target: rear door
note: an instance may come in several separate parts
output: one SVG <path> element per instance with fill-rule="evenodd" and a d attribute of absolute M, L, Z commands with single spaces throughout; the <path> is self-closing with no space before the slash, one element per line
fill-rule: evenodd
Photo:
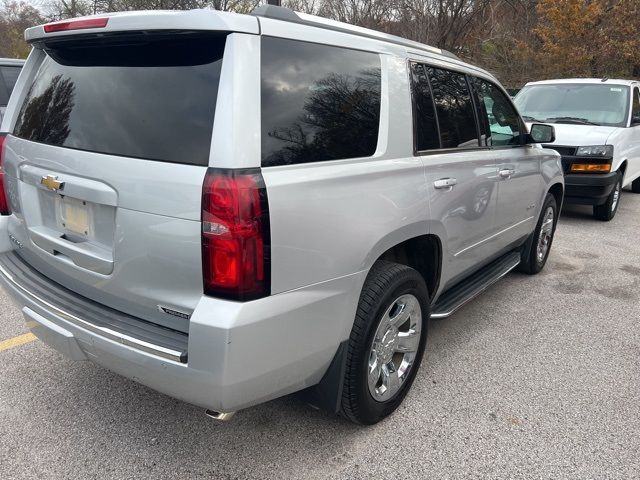
<path fill-rule="evenodd" d="M 465 74 L 415 63 L 412 67 L 414 98 L 416 151 L 421 157 L 425 166 L 432 218 L 442 229 L 438 234 L 444 239 L 443 278 L 450 279 L 449 285 L 489 260 L 496 250 L 493 240 L 495 232 L 496 192 L 496 163 L 490 151 L 480 146 L 479 134 L 474 107 L 469 86 Z"/>
<path fill-rule="evenodd" d="M 511 101 L 503 91 L 493 83 L 485 79 L 470 77 L 476 94 L 481 126 L 486 143 L 491 149 L 498 168 L 498 203 L 496 211 L 496 227 L 499 233 L 495 244 L 502 249 L 508 248 L 531 233 L 536 222 L 537 211 L 541 208 L 539 204 L 544 184 L 541 172 L 541 159 L 539 155 L 540 150 L 531 148 L 524 144 L 524 125 Z"/>
<path fill-rule="evenodd" d="M 183 32 L 109 35 L 50 41 L 30 58 L 38 64 L 10 135 L 6 140 L 5 163 L 8 194 L 14 214 L 8 231 L 24 246 L 18 254 L 49 278 L 87 297 L 133 315 L 173 328 L 188 331 L 188 317 L 202 294 L 200 239 L 201 195 L 203 180 L 209 161 L 213 124 L 226 35 L 217 32 Z"/>

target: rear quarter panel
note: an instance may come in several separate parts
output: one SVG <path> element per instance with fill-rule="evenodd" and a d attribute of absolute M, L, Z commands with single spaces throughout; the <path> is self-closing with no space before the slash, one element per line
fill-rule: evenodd
<path fill-rule="evenodd" d="M 263 173 L 268 193 L 271 219 L 272 261 L 272 293 L 277 293 L 367 270 L 380 255 L 389 248 L 407 239 L 428 233 L 426 220 L 429 209 L 423 165 L 420 158 L 412 155 L 412 118 L 406 62 L 400 57 L 382 55 L 382 85 L 381 124 L 377 150 L 372 158 L 335 161 L 264 168 Z"/>

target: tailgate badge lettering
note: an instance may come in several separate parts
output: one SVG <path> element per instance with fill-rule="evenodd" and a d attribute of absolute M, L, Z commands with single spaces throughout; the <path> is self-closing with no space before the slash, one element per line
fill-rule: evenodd
<path fill-rule="evenodd" d="M 64 190 L 64 182 L 59 181 L 57 176 L 50 175 L 46 175 L 41 178 L 40 183 L 49 190 L 54 191 Z"/>
<path fill-rule="evenodd" d="M 158 305 L 158 309 L 162 312 L 166 314 L 189 320 L 191 316 L 192 315 L 182 312 L 166 307 L 167 306 Z"/>
<path fill-rule="evenodd" d="M 12 243 L 19 249 L 22 249 L 23 247 L 23 243 L 18 240 L 13 234 L 9 234 L 9 238 Z"/>

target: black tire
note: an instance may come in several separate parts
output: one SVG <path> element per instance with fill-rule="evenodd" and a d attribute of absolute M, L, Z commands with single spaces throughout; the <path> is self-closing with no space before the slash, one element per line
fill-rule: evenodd
<path fill-rule="evenodd" d="M 595 206 L 593 208 L 593 217 L 602 221 L 610 221 L 615 217 L 620 203 L 620 199 L 622 191 L 622 176 L 619 171 L 617 175 L 617 180 L 611 193 L 607 198 L 604 204 Z M 616 196 L 616 191 L 617 193 L 617 199 Z"/>
<path fill-rule="evenodd" d="M 370 425 L 378 422 L 393 412 L 400 404 L 409 390 L 418 371 L 425 347 L 430 316 L 428 291 L 423 278 L 417 271 L 406 266 L 386 261 L 378 261 L 370 270 L 361 293 L 355 320 L 348 344 L 340 414 L 355 423 Z M 376 400 L 370 391 L 368 380 L 369 360 L 376 331 L 386 313 L 402 295 L 411 295 L 417 299 L 422 315 L 421 327 L 418 348 L 412 363 L 396 394 L 385 401 Z"/>
<path fill-rule="evenodd" d="M 548 258 L 552 245 L 558 218 L 558 210 L 557 203 L 554 196 L 548 193 L 543 204 L 540 216 L 535 229 L 531 235 L 526 245 L 531 247 L 523 249 L 521 256 L 521 262 L 518 269 L 523 272 L 532 275 L 539 273 L 544 267 Z M 541 259 L 538 252 L 538 243 L 540 239 L 540 234 L 548 214 L 550 207 L 553 212 L 553 221 L 551 235 L 548 241 L 546 251 Z"/>
<path fill-rule="evenodd" d="M 640 177 L 632 182 L 632 186 L 631 189 L 633 193 L 640 193 Z"/>

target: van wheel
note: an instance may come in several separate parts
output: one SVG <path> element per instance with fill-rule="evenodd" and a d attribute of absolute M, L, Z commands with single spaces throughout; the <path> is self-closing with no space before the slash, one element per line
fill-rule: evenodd
<path fill-rule="evenodd" d="M 632 182 L 632 186 L 631 189 L 633 193 L 640 193 L 640 177 Z"/>
<path fill-rule="evenodd" d="M 604 204 L 595 206 L 593 208 L 593 217 L 602 221 L 609 221 L 613 219 L 617 211 L 622 190 L 622 178 L 619 172 L 618 174 L 618 178 L 613 190 L 606 200 Z"/>
<path fill-rule="evenodd" d="M 400 404 L 409 390 L 419 368 L 426 342 L 430 312 L 428 291 L 423 278 L 417 271 L 406 266 L 386 261 L 378 261 L 369 272 L 360 297 L 355 320 L 348 343 L 347 356 L 340 413 L 352 422 L 360 424 L 374 424 L 391 414 Z"/>
<path fill-rule="evenodd" d="M 549 255 L 553 240 L 558 216 L 557 202 L 552 194 L 547 194 L 541 212 L 537 225 L 528 242 L 532 246 L 528 249 L 523 249 L 521 262 L 518 268 L 521 271 L 528 274 L 538 274 L 544 267 Z"/>

